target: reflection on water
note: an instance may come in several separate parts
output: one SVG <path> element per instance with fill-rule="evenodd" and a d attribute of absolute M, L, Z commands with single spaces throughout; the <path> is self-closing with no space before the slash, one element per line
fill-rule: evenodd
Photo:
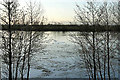
<path fill-rule="evenodd" d="M 84 78 L 89 77 L 86 68 L 85 64 L 83 60 L 83 55 L 84 55 L 81 49 L 87 49 L 88 53 L 91 53 L 92 47 L 90 47 L 90 43 L 85 40 L 86 39 L 88 38 L 89 40 L 87 41 L 92 41 L 92 38 L 91 33 L 87 35 L 87 38 L 84 38 L 85 34 L 77 32 L 44 32 L 44 35 L 48 36 L 46 37 L 48 38 L 44 38 L 48 41 L 42 44 L 45 44 L 46 46 L 43 50 L 43 52 L 39 51 L 35 52 L 35 54 L 31 61 L 30 77 L 33 78 Z M 116 59 L 112 58 L 111 65 L 111 76 L 114 77 L 118 77 L 118 54 L 117 54 L 119 50 L 116 46 L 118 47 L 119 39 L 120 38 L 117 33 L 112 33 L 110 36 L 110 41 L 113 43 L 110 43 L 110 47 L 113 47 L 110 49 L 117 49 L 112 52 L 116 54 L 114 55 L 111 54 L 113 58 L 115 56 Z M 97 35 L 97 36 L 99 39 L 96 38 L 96 43 L 97 43 L 98 40 L 99 42 L 98 44 L 95 44 L 102 47 L 98 48 L 96 46 L 96 50 L 99 49 L 98 51 L 102 53 L 104 52 L 102 52 L 104 48 L 103 44 L 104 42 L 105 36 L 104 37 L 102 33 L 101 35 Z M 80 47 L 82 46 L 77 43 L 81 41 L 81 39 L 83 43 L 84 41 L 84 48 L 82 48 Z M 114 71 L 114 76 L 112 73 L 113 73 L 112 71 Z M 25 74 L 24 76 L 25 78 L 27 74 Z M 101 58 L 101 62 L 102 62 L 103 59 Z M 107 75 L 107 70 L 106 72 L 106 77 Z M 102 63 L 99 64 L 103 65 L 103 63 Z M 102 56 L 104 55 L 100 56 L 100 57 L 104 57 Z M 99 72 L 98 70 L 98 74 L 99 76 Z M 39 46 L 35 47 L 38 48 L 38 47 Z M 92 58 L 89 59 L 92 60 Z M 96 57 L 98 56 L 97 54 Z M 107 64 L 106 67 L 107 69 Z M 102 39 L 103 37 L 104 39 Z M 36 38 L 35 40 L 37 40 Z M 40 42 L 39 43 L 40 45 Z M 97 62 L 97 59 L 96 60 Z M 107 60 L 106 61 L 107 63 Z"/>

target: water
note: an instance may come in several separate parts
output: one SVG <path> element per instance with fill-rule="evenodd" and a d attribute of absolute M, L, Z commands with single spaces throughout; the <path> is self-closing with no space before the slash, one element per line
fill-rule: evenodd
<path fill-rule="evenodd" d="M 38 60 L 39 60 L 37 64 L 40 64 L 33 68 L 36 68 L 32 70 L 31 71 L 32 74 L 32 71 L 35 73 L 30 75 L 32 76 L 30 77 L 34 77 L 34 74 L 37 76 L 35 77 L 39 76 L 39 78 L 88 78 L 86 70 L 79 53 L 78 50 L 81 47 L 77 44 L 70 41 L 73 41 L 71 40 L 71 34 L 76 34 L 74 35 L 72 35 L 72 37 L 74 36 L 79 32 L 64 32 L 66 33 L 60 32 L 47 32 L 45 33 L 49 34 L 48 39 L 52 39 L 51 40 L 48 44 L 47 42 L 47 47 L 44 49 L 48 52 L 45 52 L 45 54 L 38 54 L 37 59 Z M 113 63 L 112 61 L 110 62 L 115 64 L 114 68 L 116 68 L 115 72 L 115 76 L 118 77 L 118 71 L 117 73 L 118 66 L 116 60 L 113 59 Z M 80 35 L 78 36 L 82 37 L 84 36 Z M 114 40 L 114 39 L 118 36 L 114 37 L 113 42 Z M 111 73 L 113 73 L 112 71 L 111 69 Z M 116 46 L 115 44 L 113 47 Z M 36 75 L 37 74 L 39 75 Z"/>
<path fill-rule="evenodd" d="M 44 49 L 48 51 L 44 54 L 38 54 L 37 59 L 41 61 L 38 61 L 38 63 L 39 65 L 34 68 L 38 68 L 38 72 L 41 72 L 38 75 L 39 76 L 43 78 L 43 77 L 52 78 L 76 78 L 85 77 L 85 75 L 80 75 L 80 74 L 85 72 L 84 69 L 82 71 L 78 66 L 77 64 L 76 66 L 76 57 L 79 55 L 74 53 L 78 52 L 76 51 L 76 47 L 78 47 L 68 39 L 70 39 L 69 36 L 70 33 L 68 32 L 64 33 L 60 32 L 47 32 L 49 35 L 48 39 L 52 39 L 48 44 L 47 42 L 47 47 Z M 31 77 L 34 77 L 34 74 L 36 75 L 37 76 L 35 73 L 33 74 L 32 75 L 31 73 Z M 47 70 L 47 72 L 44 72 L 44 70 Z M 40 70 L 39 69 L 39 68 L 44 68 Z M 35 71 L 34 69 L 33 71 Z M 32 73 L 32 71 L 30 72 Z M 36 71 L 37 73 L 37 70 Z"/>
<path fill-rule="evenodd" d="M 90 44 L 88 44 L 83 38 L 83 36 L 80 32 L 78 35 L 78 32 L 43 32 L 44 36 L 46 36 L 46 37 L 42 43 L 41 45 L 45 45 L 44 49 L 43 47 L 43 52 L 36 50 L 38 51 L 33 53 L 35 54 L 32 56 L 31 65 L 30 74 L 30 78 L 88 78 L 88 76 L 85 65 L 83 61 L 82 54 L 83 56 L 82 51 L 78 51 L 82 49 L 81 46 L 74 42 L 71 41 L 74 41 L 75 36 L 79 36 L 79 40 L 80 39 L 84 42 L 84 46 L 88 49 L 88 53 L 91 53 L 92 48 L 88 46 L 90 46 Z M 111 75 L 112 77 L 116 76 L 114 77 L 118 78 L 118 61 L 117 59 L 111 58 L 111 65 L 113 65 L 111 68 Z M 109 41 L 114 42 L 115 40 L 115 44 L 110 44 L 113 50 L 115 47 L 115 51 L 120 51 L 116 49 L 116 47 L 119 41 L 118 38 L 118 34 L 112 33 L 110 38 L 111 40 Z M 91 38 L 88 39 L 92 40 L 92 36 L 91 35 L 87 36 Z M 118 52 L 112 52 L 116 55 L 117 55 Z M 104 45 L 103 47 L 102 45 L 101 50 L 103 50 Z M 106 71 L 106 77 L 107 75 L 107 69 Z M 114 76 L 112 73 L 114 72 L 115 74 Z M 25 78 L 27 74 L 25 74 L 24 76 Z M 99 37 L 99 38 L 101 37 L 102 38 L 101 34 Z M 114 71 L 112 71 L 112 67 L 114 70 Z M 36 38 L 34 41 L 34 43 L 36 39 L 38 41 Z M 117 57 L 115 56 L 115 58 L 119 58 Z M 36 44 L 40 44 L 40 41 L 39 43 Z M 40 32 L 36 33 L 39 34 L 39 33 Z M 91 57 L 90 60 L 92 60 Z M 36 49 L 38 48 L 37 46 Z M 100 43 L 99 45 L 101 45 Z M 101 64 L 103 64 L 102 62 Z M 77 41 L 78 43 L 78 40 Z M 112 53 L 111 54 L 112 56 Z"/>

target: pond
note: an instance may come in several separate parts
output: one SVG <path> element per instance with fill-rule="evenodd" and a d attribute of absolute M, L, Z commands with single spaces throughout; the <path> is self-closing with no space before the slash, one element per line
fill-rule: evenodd
<path fill-rule="evenodd" d="M 83 69 L 81 70 L 79 65 L 77 65 L 77 58 L 79 55 L 77 52 L 77 50 L 78 46 L 70 41 L 69 34 L 71 33 L 67 32 L 63 33 L 64 32 L 47 32 L 48 35 L 49 33 L 49 37 L 47 38 L 51 39 L 51 41 L 47 43 L 47 47 L 44 49 L 47 51 L 43 54 L 38 54 L 36 58 L 40 60 L 38 61 L 39 67 L 38 65 L 34 68 L 37 68 L 37 70 L 35 69 L 31 70 L 31 73 L 32 73 L 33 70 L 34 74 L 31 74 L 31 76 L 32 77 L 37 76 L 35 77 L 39 76 L 43 78 L 43 77 L 46 78 L 46 77 L 49 78 L 78 78 L 87 76 L 85 74 L 84 76 L 85 70 Z M 82 68 L 82 65 L 81 66 Z M 36 75 L 37 74 L 39 75 Z"/>
<path fill-rule="evenodd" d="M 43 32 L 44 36 L 46 36 L 45 41 L 43 41 L 41 45 L 45 45 L 45 47 L 41 50 L 43 50 L 42 52 L 37 50 L 37 52 L 34 52 L 34 55 L 32 55 L 31 62 L 30 61 L 31 66 L 30 71 L 30 78 L 88 78 L 88 71 L 87 73 L 88 67 L 86 70 L 86 67 L 83 58 L 84 60 L 83 55 L 84 55 L 82 51 L 87 50 L 85 51 L 89 51 L 86 53 L 92 53 L 92 47 L 90 47 L 90 43 L 87 41 L 87 38 L 88 38 L 91 42 L 92 40 L 92 33 L 87 33 L 89 35 L 86 35 L 87 37 L 86 39 L 84 37 L 86 33 L 78 32 L 52 32 L 48 31 L 50 32 Z M 111 67 L 110 69 L 111 73 L 111 77 L 116 78 L 118 78 L 118 66 L 119 68 L 118 61 L 119 56 L 118 54 L 120 50 L 116 48 L 118 48 L 118 44 L 120 40 L 118 36 L 120 34 L 116 33 L 110 33 L 110 52 L 111 60 L 110 59 Z M 102 53 L 104 46 L 103 47 L 104 39 L 106 42 L 106 36 L 103 36 L 104 33 L 98 33 L 96 40 L 96 52 L 97 53 L 98 50 L 101 53 Z M 81 49 L 81 45 L 78 43 L 77 44 L 78 40 L 80 43 L 81 39 L 84 44 L 84 48 L 82 47 Z M 103 58 L 100 59 L 101 63 L 102 66 L 104 61 L 102 61 L 104 56 L 101 54 L 101 57 Z M 102 68 L 101 66 L 102 75 L 104 75 L 103 72 L 103 66 Z M 107 59 L 106 61 L 106 69 L 107 67 Z M 107 68 L 106 70 L 106 78 L 107 76 Z M 26 75 L 28 74 L 24 74 L 24 77 L 28 76 Z M 97 58 L 96 59 L 96 65 L 97 63 L 97 59 L 100 60 Z M 100 75 L 98 69 L 98 76 Z M 98 48 L 97 46 L 103 46 Z M 106 50 L 105 53 L 107 54 Z M 97 56 L 97 54 L 96 54 L 96 58 Z M 89 59 L 92 60 L 92 58 Z M 5 64 L 3 63 L 2 63 L 3 65 Z M 94 69 L 90 70 L 93 71 L 93 70 Z M 21 76 L 19 75 L 18 75 L 19 77 Z M 76 36 L 78 37 L 73 37 Z M 38 42 L 37 44 L 39 44 Z M 86 49 L 85 47 L 86 45 Z M 36 48 L 38 48 L 37 46 Z M 99 68 L 98 66 L 97 68 Z M 4 69 L 3 67 L 2 69 Z M 98 41 L 100 42 L 97 42 Z M 92 64 L 92 61 L 91 62 Z M 5 78 L 5 75 L 4 76 Z"/>

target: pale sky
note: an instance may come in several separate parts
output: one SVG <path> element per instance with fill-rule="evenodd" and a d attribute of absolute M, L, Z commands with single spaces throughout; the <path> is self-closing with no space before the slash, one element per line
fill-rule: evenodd
<path fill-rule="evenodd" d="M 48 20 L 48 21 L 52 22 L 51 21 L 61 22 L 66 21 L 73 21 L 74 15 L 75 15 L 74 10 L 76 8 L 75 3 L 82 4 L 86 3 L 84 2 L 87 1 L 92 1 L 90 0 L 31 0 L 32 1 L 41 2 L 42 7 L 44 10 L 44 15 Z M 21 6 L 23 6 L 27 4 L 25 3 L 30 1 L 30 0 L 18 0 Z M 111 1 L 109 0 L 97 0 L 100 1 Z M 115 0 L 110 0 L 113 1 L 117 1 Z M 1 1 L 3 0 L 0 0 Z"/>
<path fill-rule="evenodd" d="M 42 4 L 45 11 L 45 13 L 48 18 L 48 20 L 53 21 L 73 21 L 73 19 L 75 15 L 74 9 L 76 8 L 75 4 L 76 6 L 76 2 L 78 4 L 84 5 L 85 1 L 92 1 L 90 0 L 41 0 L 41 1 L 41 5 Z M 97 0 L 100 1 L 117 1 L 115 0 Z M 37 0 L 39 1 L 40 1 L 40 0 Z"/>
<path fill-rule="evenodd" d="M 74 12 L 75 7 L 75 3 L 80 3 L 80 0 L 36 0 L 34 1 L 41 2 L 42 7 L 44 10 L 44 14 L 46 18 L 47 16 L 48 21 L 52 22 L 52 21 L 56 22 L 54 21 L 58 22 L 71 21 L 73 21 L 74 15 L 75 15 Z M 26 1 L 27 2 L 28 1 L 29 3 L 29 0 L 19 0 L 20 4 L 24 5 Z M 33 1 L 35 0 L 30 0 Z"/>

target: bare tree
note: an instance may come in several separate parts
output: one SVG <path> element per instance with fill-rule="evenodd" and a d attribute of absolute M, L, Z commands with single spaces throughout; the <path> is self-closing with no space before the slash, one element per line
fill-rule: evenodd
<path fill-rule="evenodd" d="M 27 11 L 26 9 L 27 13 L 27 18 L 29 19 L 26 19 L 26 22 L 28 22 L 28 24 L 32 25 L 35 24 L 39 25 L 37 24 L 41 25 L 43 23 L 45 19 L 43 15 L 43 9 L 40 2 L 31 2 L 31 1 L 25 4 L 27 4 L 26 8 L 27 6 Z"/>
<path fill-rule="evenodd" d="M 113 15 L 113 20 L 112 18 L 113 24 L 118 25 L 120 25 L 120 1 L 118 0 L 118 1 L 113 3 L 112 13 Z M 117 36 L 118 40 L 117 48 L 118 52 L 118 64 L 119 62 L 118 66 L 120 66 L 120 58 L 119 60 L 120 54 L 120 48 L 119 50 L 120 46 L 119 43 L 120 45 L 120 36 L 119 38 L 120 34 L 119 31 L 117 34 L 118 38 Z M 118 75 L 120 75 L 120 69 L 118 69 Z"/>
<path fill-rule="evenodd" d="M 75 11 L 76 14 L 75 19 L 77 22 L 78 23 L 85 25 L 90 25 L 94 26 L 94 28 L 93 32 L 79 32 L 76 34 L 72 35 L 72 41 L 80 46 L 79 53 L 83 54 L 81 56 L 85 64 L 85 66 L 87 70 L 89 77 L 95 79 L 100 78 L 105 80 L 107 78 L 107 74 L 109 79 L 110 80 L 111 78 L 111 73 L 112 71 L 114 75 L 115 73 L 115 69 L 112 64 L 112 59 L 111 61 L 112 56 L 117 56 L 115 55 L 116 53 L 114 48 L 113 50 L 111 46 L 116 45 L 116 39 L 112 40 L 112 33 L 109 32 L 109 26 L 112 22 L 112 18 L 113 18 L 111 10 L 112 9 L 112 5 L 110 3 L 104 2 L 99 4 L 93 0 L 93 2 L 87 2 L 87 4 L 84 8 L 76 4 L 77 8 Z M 108 32 L 99 33 L 101 32 L 96 32 L 96 28 L 100 26 L 98 25 L 104 25 L 106 27 L 107 31 Z M 113 46 L 116 47 L 118 46 Z"/>
<path fill-rule="evenodd" d="M 97 8 L 98 6 L 94 3 L 96 2 L 87 2 L 88 6 L 87 4 L 87 7 L 82 10 L 79 5 L 76 5 L 78 9 L 79 10 L 75 10 L 77 16 L 75 17 L 77 21 L 82 22 L 85 26 L 85 24 L 89 25 L 93 25 L 94 27 L 95 28 L 96 23 L 97 25 L 99 20 L 97 15 L 99 11 L 99 8 Z M 96 80 L 96 62 L 95 55 L 96 57 L 95 52 L 95 29 L 94 30 L 92 33 L 92 40 L 93 38 L 92 43 L 93 53 L 93 57 L 94 71 L 94 79 Z M 87 9 L 86 11 L 84 10 Z"/>
<path fill-rule="evenodd" d="M 32 25 L 35 24 L 43 25 L 44 21 L 44 17 L 42 17 L 43 9 L 41 8 L 41 4 L 39 3 L 40 4 L 36 4 L 36 2 L 33 2 L 29 1 L 31 2 L 27 3 L 27 15 L 28 13 L 27 17 L 30 19 L 27 19 L 28 21 L 27 20 L 28 24 Z M 31 31 L 30 30 L 29 40 L 29 44 L 28 57 L 28 69 L 27 76 L 27 80 L 29 80 L 30 68 L 30 58 L 31 52 L 32 42 L 31 38 L 32 40 L 32 36 L 36 33 L 34 33 Z"/>
<path fill-rule="evenodd" d="M 35 52 L 40 51 L 46 47 L 43 44 L 43 43 L 46 38 L 46 36 L 44 36 L 44 32 L 34 32 L 30 31 L 26 32 L 22 31 L 3 31 L 2 40 L 3 40 L 2 44 L 2 50 L 3 52 L 2 57 L 4 65 L 5 66 L 3 71 L 6 76 L 8 75 L 8 71 L 6 70 L 10 70 L 11 73 L 9 73 L 10 77 L 8 78 L 11 80 L 12 78 L 16 80 L 17 80 L 18 77 L 21 77 L 21 80 L 23 80 L 25 74 L 27 73 L 27 79 L 29 79 L 29 75 L 30 69 L 31 60 Z M 27 11 L 25 10 L 19 10 L 17 9 L 18 5 L 17 6 L 17 1 L 11 1 L 11 5 L 8 5 L 6 1 L 5 2 L 4 0 L 5 4 L 1 4 L 7 9 L 1 9 L 4 14 L 5 12 L 5 15 L 0 16 L 2 17 L 1 20 L 5 23 L 3 24 L 8 24 L 10 23 L 10 27 L 12 27 L 11 25 L 15 25 L 21 23 L 19 24 L 24 24 L 28 23 L 30 25 L 35 24 L 39 24 L 44 23 L 44 18 L 43 18 L 40 20 L 41 14 L 41 7 L 37 7 L 33 9 L 32 3 L 31 2 L 29 7 L 28 5 Z M 9 57 L 9 51 L 11 51 L 11 55 Z M 6 17 L 10 17 L 8 21 L 6 18 Z M 10 64 L 10 68 L 8 68 L 8 64 Z M 27 20 L 25 16 L 29 17 Z M 9 6 L 11 7 L 10 10 L 8 8 Z M 22 20 L 22 23 L 19 21 Z M 11 33 L 9 36 L 9 32 Z M 10 61 L 9 63 L 9 59 L 10 57 Z M 31 13 L 29 12 L 30 10 L 31 12 Z M 22 14 L 20 13 L 21 11 L 22 13 Z M 28 14 L 28 15 L 26 14 L 27 12 Z M 41 21 L 40 23 L 39 20 Z M 36 6 L 35 4 L 34 6 Z M 8 22 L 9 20 L 10 22 Z M 10 44 L 9 42 L 10 40 Z M 36 9 L 37 8 L 39 9 Z M 12 12 L 9 12 L 10 11 Z"/>
<path fill-rule="evenodd" d="M 1 18 L 3 22 L 6 22 L 4 23 L 9 25 L 8 33 L 9 31 L 9 44 L 8 42 L 9 47 L 8 51 L 9 55 L 9 80 L 12 80 L 12 58 L 11 45 L 11 37 L 12 35 L 11 30 L 11 26 L 12 22 L 11 24 L 12 21 L 14 25 L 14 22 L 17 22 L 13 19 L 17 16 L 15 16 L 17 7 L 17 5 L 16 1 L 11 0 L 5 1 L 7 0 L 4 0 L 2 4 L 3 5 L 5 9 L 0 9 L 7 15 L 3 15 Z M 6 19 L 7 17 L 7 21 Z M 13 20 L 14 20 L 14 21 L 13 22 Z"/>

